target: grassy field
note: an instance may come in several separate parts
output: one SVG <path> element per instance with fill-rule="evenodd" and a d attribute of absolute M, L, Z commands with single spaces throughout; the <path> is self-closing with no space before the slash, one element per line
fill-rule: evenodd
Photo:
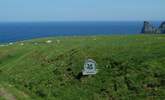
<path fill-rule="evenodd" d="M 21 45 L 21 42 L 14 43 L 13 45 L 5 46 L 0 46 L 0 99 L 5 100 L 133 100 L 163 100 L 165 97 L 165 35 L 128 35 L 124 36 L 120 35 L 118 36 L 93 36 L 87 37 L 83 36 L 77 37 L 61 37 L 47 38 L 24 41 L 24 45 Z M 81 76 L 81 71 L 83 68 L 84 61 L 89 58 L 90 58 L 96 61 L 98 66 L 99 71 L 96 75 L 90 76 Z M 52 40 L 52 43 L 44 43 L 48 40 Z"/>

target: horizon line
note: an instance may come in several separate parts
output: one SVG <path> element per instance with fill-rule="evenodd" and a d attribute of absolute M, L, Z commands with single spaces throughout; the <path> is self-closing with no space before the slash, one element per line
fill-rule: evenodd
<path fill-rule="evenodd" d="M 17 23 L 21 22 L 19 23 L 24 22 L 22 23 L 27 22 L 27 23 L 30 22 L 28 23 L 35 22 L 142 22 L 146 21 L 151 22 L 161 22 L 165 21 L 165 20 L 53 20 L 45 21 L 47 20 L 44 20 L 40 21 L 0 21 L 0 23 L 8 23 L 19 22 Z"/>

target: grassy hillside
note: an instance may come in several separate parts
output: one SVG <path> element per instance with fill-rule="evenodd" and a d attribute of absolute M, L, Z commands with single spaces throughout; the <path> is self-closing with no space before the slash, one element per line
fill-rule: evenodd
<path fill-rule="evenodd" d="M 39 39 L 28 41 L 24 41 L 24 45 L 20 45 L 20 42 L 7 46 L 0 46 L 0 99 L 5 100 L 50 100 L 133 100 L 163 100 L 165 97 L 165 35 L 130 35 L 128 36 L 101 36 L 79 37 L 63 37 L 49 38 Z M 83 68 L 84 61 L 89 58 L 90 58 L 96 61 L 98 65 L 97 68 L 99 71 L 96 75 L 90 76 L 81 76 L 81 71 Z M 52 40 L 53 42 L 49 44 L 44 42 L 48 40 Z"/>

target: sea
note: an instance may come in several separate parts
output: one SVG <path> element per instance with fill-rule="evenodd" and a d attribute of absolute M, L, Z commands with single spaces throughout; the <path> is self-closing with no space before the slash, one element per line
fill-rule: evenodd
<path fill-rule="evenodd" d="M 13 42 L 31 39 L 44 37 L 61 36 L 79 36 L 98 35 L 117 35 L 122 34 L 120 35 L 135 34 L 140 34 L 143 26 L 143 21 L 75 21 L 77 22 L 68 21 L 66 22 L 0 22 L 0 43 L 4 43 Z M 152 21 L 151 23 L 156 27 L 157 27 L 160 25 L 161 21 Z"/>

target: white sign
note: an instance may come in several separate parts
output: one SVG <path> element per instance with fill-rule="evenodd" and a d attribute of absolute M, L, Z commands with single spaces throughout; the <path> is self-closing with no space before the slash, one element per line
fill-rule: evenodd
<path fill-rule="evenodd" d="M 82 71 L 83 75 L 92 75 L 97 73 L 96 64 L 96 62 L 94 60 L 90 59 L 89 59 L 85 61 L 84 68 Z"/>

